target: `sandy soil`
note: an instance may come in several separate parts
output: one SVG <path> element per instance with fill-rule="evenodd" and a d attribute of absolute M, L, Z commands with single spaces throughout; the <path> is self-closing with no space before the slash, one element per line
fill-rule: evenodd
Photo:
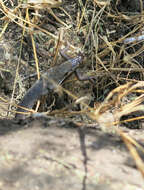
<path fill-rule="evenodd" d="M 0 139 L 0 151 L 1 155 L 0 160 L 0 189 L 29 190 L 46 190 L 50 189 L 61 190 L 66 189 L 70 190 L 74 189 L 87 190 L 95 189 L 100 190 L 117 190 L 124 189 L 141 190 L 144 184 L 143 180 L 123 142 L 118 136 L 105 133 L 98 129 L 80 128 L 69 122 L 64 120 L 63 121 L 56 118 L 51 120 L 42 118 L 42 119 L 27 121 L 27 124 L 18 124 L 14 121 L 10 120 L 0 120 L 0 127 L 1 134 Z M 143 139 L 142 134 L 142 130 L 135 131 L 130 134 L 138 138 L 136 139 L 142 142 Z"/>

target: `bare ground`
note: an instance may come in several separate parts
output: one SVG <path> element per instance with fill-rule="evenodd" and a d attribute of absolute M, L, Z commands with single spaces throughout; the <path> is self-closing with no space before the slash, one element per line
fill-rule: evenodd
<path fill-rule="evenodd" d="M 74 189 L 87 190 L 95 189 L 100 190 L 117 190 L 124 189 L 126 190 L 131 189 L 138 190 L 142 189 L 144 183 L 140 173 L 136 168 L 134 163 L 123 142 L 118 136 L 105 133 L 98 129 L 87 128 L 81 128 L 67 121 L 56 119 L 43 119 L 28 121 L 28 123 L 23 125 L 19 124 L 12 120 L 0 120 L 0 127 L 1 134 L 0 139 L 0 151 L 1 155 L 0 160 L 0 189 L 31 190 L 46 190 L 50 189 L 61 190 L 66 189 L 70 190 Z M 142 136 L 143 130 L 136 130 L 131 133 L 131 135 L 136 137 L 138 141 L 144 141 Z"/>

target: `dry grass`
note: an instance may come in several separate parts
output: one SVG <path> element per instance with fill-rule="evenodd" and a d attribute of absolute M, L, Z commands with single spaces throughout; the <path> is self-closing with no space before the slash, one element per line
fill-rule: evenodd
<path fill-rule="evenodd" d="M 67 13 L 61 23 L 66 36 L 72 36 L 65 39 L 57 34 L 54 34 L 41 27 L 31 19 L 32 15 L 28 11 L 29 7 L 22 9 L 20 1 L 15 7 L 10 0 L 10 9 L 8 6 L 1 1 L 0 3 L 1 7 L 0 9 L 3 14 L 1 18 L 4 24 L 0 35 L 1 39 L 6 32 L 7 27 L 8 28 L 10 23 L 14 23 L 18 26 L 22 28 L 23 32 L 22 36 L 30 34 L 36 65 L 37 76 L 40 78 L 39 65 L 34 38 L 35 33 L 41 32 L 50 37 L 54 42 L 57 52 L 61 45 L 66 43 L 67 40 L 72 40 L 71 47 L 76 50 L 78 45 L 85 53 L 85 65 L 90 68 L 90 73 L 94 75 L 97 80 L 94 88 L 96 104 L 101 99 L 101 104 L 96 109 L 90 108 L 87 109 L 88 114 L 92 119 L 96 120 L 103 129 L 111 127 L 115 130 L 115 132 L 121 136 L 135 160 L 138 168 L 144 177 L 144 168 L 143 163 L 136 151 L 135 146 L 143 151 L 143 148 L 121 130 L 114 126 L 119 126 L 120 123 L 125 122 L 120 120 L 122 116 L 137 112 L 144 112 L 144 107 L 142 103 L 144 100 L 143 92 L 144 84 L 143 66 L 144 48 L 142 41 L 138 41 L 138 37 L 131 43 L 131 36 L 140 36 L 143 30 L 143 16 L 142 12 L 136 13 L 123 11 L 124 7 L 120 9 L 121 1 L 102 1 L 92 0 L 90 1 L 86 0 L 85 5 L 79 0 L 76 6 L 75 2 L 70 2 L 73 4 L 66 6 L 72 6 L 78 7 L 75 12 L 75 15 L 71 15 L 71 13 Z M 17 70 L 12 96 L 11 105 L 13 101 L 17 80 L 17 76 L 19 72 L 20 61 L 18 61 Z M 73 99 L 78 100 L 77 96 L 70 92 L 65 90 Z M 131 119 L 134 120 L 144 118 L 142 117 Z M 76 38 L 72 38 L 74 32 Z M 22 55 L 20 51 L 18 55 Z M 22 37 L 21 42 L 23 43 L 23 39 Z M 55 55 L 55 61 L 57 58 Z"/>

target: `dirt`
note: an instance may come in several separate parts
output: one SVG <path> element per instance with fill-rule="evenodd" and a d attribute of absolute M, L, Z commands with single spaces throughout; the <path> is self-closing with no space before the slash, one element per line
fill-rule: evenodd
<path fill-rule="evenodd" d="M 136 168 L 135 164 L 125 146 L 122 140 L 118 136 L 104 133 L 99 129 L 95 129 L 81 128 L 65 120 L 61 120 L 57 118 L 46 119 L 42 119 L 27 121 L 29 123 L 22 125 L 16 124 L 16 122 L 12 120 L 0 120 L 0 127 L 1 134 L 0 139 L 1 154 L 0 163 L 0 185 L 1 189 L 14 189 L 29 190 L 34 189 L 39 190 L 56 189 L 88 189 L 86 190 L 95 189 L 102 190 L 137 189 L 143 189 L 144 182 L 142 176 Z M 138 130 L 133 132 L 139 136 L 139 141 L 143 142 L 142 130 Z"/>
<path fill-rule="evenodd" d="M 47 190 L 51 189 L 58 190 L 90 190 L 94 189 L 99 190 L 142 190 L 144 186 L 144 181 L 134 161 L 120 136 L 116 134 L 103 132 L 98 124 L 96 127 L 88 127 L 89 123 L 95 125 L 96 121 L 80 113 L 86 107 L 78 104 L 74 104 L 73 98 L 64 93 L 58 93 L 50 94 L 46 97 L 47 101 L 42 106 L 42 111 L 49 111 L 52 117 L 29 118 L 21 122 L 15 120 L 15 104 L 19 102 L 26 92 L 37 79 L 36 76 L 29 77 L 31 74 L 36 73 L 34 55 L 30 35 L 27 31 L 22 38 L 22 28 L 17 26 L 14 22 L 10 22 L 6 30 L 1 38 L 0 47 L 0 59 L 1 63 L 0 80 L 0 97 L 5 98 L 1 99 L 0 106 L 0 189 L 5 190 Z M 97 53 L 107 69 L 111 68 L 111 63 L 120 70 L 122 68 L 129 67 L 143 68 L 143 51 L 138 50 L 144 45 L 141 43 L 125 47 L 122 42 L 118 42 L 114 47 L 106 45 L 102 37 L 106 35 L 109 42 L 114 42 L 131 31 L 137 23 L 136 15 L 139 15 L 141 10 L 141 3 L 137 1 L 112 1 L 101 16 L 101 11 L 105 2 L 96 1 L 98 6 L 94 7 L 92 0 L 87 3 L 87 10 L 81 25 L 80 31 L 78 30 L 79 14 L 82 15 L 83 10 L 78 1 L 70 1 L 65 0 L 62 7 L 68 12 L 70 16 L 66 16 L 61 10 L 54 9 L 55 14 L 72 27 L 64 30 L 64 40 L 69 42 L 76 47 L 84 47 L 84 56 L 83 73 L 86 74 L 93 70 L 97 77 L 95 86 L 88 82 L 83 82 L 77 81 L 73 75 L 63 83 L 63 87 L 78 98 L 81 97 L 86 97 L 86 102 L 92 108 L 104 100 L 110 91 L 119 85 L 124 84 L 128 81 L 135 81 L 144 80 L 143 72 L 120 71 L 116 72 L 110 69 L 110 73 L 105 70 L 97 60 Z M 41 73 L 47 70 L 54 65 L 62 63 L 64 61 L 55 51 L 58 42 L 50 37 L 50 36 L 35 29 L 34 37 L 39 63 L 39 68 Z M 46 17 L 41 17 L 37 25 L 57 36 L 60 28 L 63 28 L 60 23 L 55 22 L 54 18 L 46 10 L 38 12 Z M 142 145 L 144 145 L 144 140 L 143 136 L 144 128 L 133 122 L 133 129 L 128 128 L 131 124 L 120 126 L 123 131 L 135 139 Z M 124 63 L 125 55 L 132 55 L 135 65 L 132 65 L 130 61 Z M 18 78 L 15 79 L 17 67 L 20 54 L 21 56 Z M 6 5 L 10 8 L 13 8 L 11 1 L 6 1 Z M 11 112 L 8 113 L 10 101 L 12 104 Z M 21 39 L 23 39 L 23 47 L 20 53 Z M 30 10 L 31 20 L 35 11 Z M 12 97 L 15 81 L 16 79 L 16 88 Z M 1 28 L 3 28 L 4 20 L 0 21 Z M 14 6 L 18 5 L 18 1 L 14 0 Z M 139 153 L 142 159 L 144 159 L 144 155 L 140 152 Z M 20 9 L 23 16 L 25 16 L 24 10 Z M 76 122 L 83 123 L 80 127 Z M 5 16 L 0 12 L 0 17 Z M 97 20 L 100 21 L 97 26 Z M 59 112 L 59 118 L 56 116 Z M 97 43 L 99 46 L 97 51 Z M 131 15 L 134 15 L 131 20 Z M 93 29 L 90 32 L 89 28 Z M 97 35 L 99 38 L 97 42 Z M 137 55 L 134 53 L 138 51 Z"/>

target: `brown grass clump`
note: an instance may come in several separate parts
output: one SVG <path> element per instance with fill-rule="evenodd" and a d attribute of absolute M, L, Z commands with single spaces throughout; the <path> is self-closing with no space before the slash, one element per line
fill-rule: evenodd
<path fill-rule="evenodd" d="M 79 48 L 85 53 L 84 65 L 86 69 L 85 73 L 95 76 L 96 81 L 95 85 L 88 89 L 85 82 L 81 83 L 74 79 L 64 83 L 68 86 L 67 92 L 73 99 L 77 100 L 85 95 L 92 94 L 92 100 L 99 105 L 95 109 L 87 106 L 89 117 L 97 121 L 104 130 L 110 127 L 118 134 L 122 137 L 135 160 L 140 171 L 144 176 L 144 166 L 134 147 L 135 145 L 143 151 L 143 148 L 121 130 L 114 126 L 130 121 L 138 119 L 143 119 L 143 115 L 139 118 L 139 113 L 143 114 L 144 110 L 143 102 L 144 100 L 143 92 L 144 84 L 144 70 L 143 66 L 144 58 L 143 33 L 143 10 L 142 3 L 136 4 L 135 0 L 129 5 L 129 1 L 122 1 L 118 0 L 112 1 L 100 1 L 94 0 L 63 2 L 54 6 L 50 5 L 54 0 L 49 1 L 45 4 L 39 4 L 39 7 L 30 3 L 25 3 L 22 1 L 17 1 L 13 3 L 13 1 L 5 2 L 0 0 L 1 22 L 1 39 L 6 37 L 7 33 L 13 35 L 16 31 L 19 35 L 12 41 L 20 42 L 17 54 L 17 60 L 16 65 L 13 65 L 13 70 L 16 70 L 15 77 L 13 81 L 13 88 L 11 97 L 9 101 L 11 105 L 23 96 L 18 97 L 19 92 L 16 86 L 27 89 L 18 80 L 21 74 L 28 70 L 28 75 L 37 72 L 37 78 L 40 78 L 40 70 L 47 69 L 56 64 L 60 59 L 58 55 L 60 47 L 68 41 L 70 45 L 73 54 L 73 50 L 77 51 Z M 35 67 L 30 70 L 27 64 L 29 60 L 25 61 L 21 61 L 22 51 L 24 45 L 26 46 L 23 51 L 27 54 L 27 49 L 31 44 L 31 55 L 32 53 L 35 61 Z M 122 121 L 121 118 L 126 115 L 130 115 L 132 113 L 137 113 L 137 117 L 129 120 Z M 70 110 L 66 108 L 59 111 L 64 115 L 64 111 Z M 69 115 L 81 113 L 76 111 L 69 113 Z M 10 29 L 15 25 L 15 31 Z M 8 68 L 11 63 L 11 60 L 7 66 Z M 59 11 L 53 10 L 59 8 Z M 38 50 L 42 47 L 42 51 Z M 5 64 L 2 69 L 5 69 Z M 70 98 L 69 102 L 73 101 Z M 46 59 L 48 55 L 49 60 Z M 132 10 L 136 7 L 135 11 Z M 49 27 L 49 22 L 51 23 Z M 61 31 L 63 31 L 61 36 Z"/>

